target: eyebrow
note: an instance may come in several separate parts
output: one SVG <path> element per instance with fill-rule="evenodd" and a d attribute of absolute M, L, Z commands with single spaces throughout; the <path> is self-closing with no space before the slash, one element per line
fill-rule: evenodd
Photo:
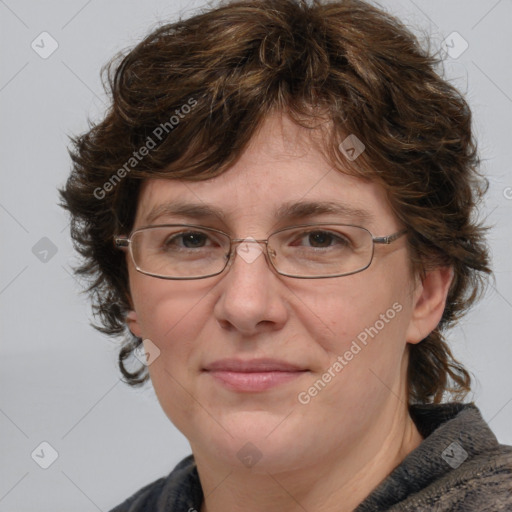
<path fill-rule="evenodd" d="M 371 222 L 375 216 L 368 211 L 344 204 L 330 201 L 309 201 L 307 202 L 287 202 L 280 206 L 276 211 L 276 217 L 278 221 L 295 219 L 293 220 L 299 220 L 318 215 L 338 215 L 350 220 L 356 220 L 362 222 Z M 181 202 L 174 202 L 158 205 L 151 209 L 146 218 L 146 222 L 150 224 L 161 217 L 184 217 L 199 221 L 212 218 L 223 221 L 226 221 L 226 215 L 221 209 L 211 205 Z"/>
<path fill-rule="evenodd" d="M 185 217 L 200 220 L 213 217 L 220 220 L 225 220 L 225 215 L 222 210 L 213 206 L 201 204 L 180 202 L 174 202 L 159 205 L 152 208 L 146 217 L 146 221 L 150 224 L 159 218 L 165 216 L 174 217 L 172 216 Z"/>
<path fill-rule="evenodd" d="M 348 205 L 330 201 L 309 201 L 307 202 L 291 202 L 283 204 L 277 211 L 276 215 L 278 219 L 291 218 L 296 219 L 300 219 L 316 215 L 328 214 L 333 215 L 338 215 L 346 218 L 364 222 L 369 222 L 374 220 L 374 215 L 368 211 Z"/>

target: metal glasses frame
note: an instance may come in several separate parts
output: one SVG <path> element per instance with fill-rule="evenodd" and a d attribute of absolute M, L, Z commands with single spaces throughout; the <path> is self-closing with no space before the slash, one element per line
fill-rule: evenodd
<path fill-rule="evenodd" d="M 194 280 L 208 278 L 221 274 L 230 264 L 234 260 L 233 256 L 235 252 L 234 247 L 239 244 L 244 243 L 253 243 L 262 244 L 266 247 L 264 253 L 267 261 L 278 274 L 288 277 L 300 279 L 315 279 L 341 277 L 358 273 L 367 269 L 373 261 L 375 244 L 381 244 L 388 245 L 400 238 L 407 232 L 406 228 L 386 236 L 376 237 L 367 229 L 363 227 L 350 224 L 328 223 L 314 223 L 312 224 L 302 224 L 283 228 L 272 233 L 265 239 L 232 238 L 229 234 L 217 229 L 193 224 L 173 224 L 151 225 L 142 227 L 132 231 L 129 236 L 114 236 L 114 245 L 120 249 L 127 249 L 134 265 L 137 271 L 143 274 L 157 278 L 171 280 Z M 361 268 L 352 272 L 314 276 L 306 276 L 286 273 L 279 270 L 275 265 L 273 259 L 275 253 L 268 245 L 269 238 L 281 232 L 295 229 L 297 228 L 320 227 L 327 226 L 352 227 L 362 229 L 370 235 L 373 243 L 371 256 L 368 264 Z M 138 232 L 163 227 L 184 227 L 200 229 L 205 231 L 209 231 L 223 235 L 230 241 L 228 256 L 222 269 L 217 272 L 201 276 L 194 276 L 180 277 L 166 276 L 145 271 L 140 268 L 135 260 L 132 249 L 132 236 Z"/>

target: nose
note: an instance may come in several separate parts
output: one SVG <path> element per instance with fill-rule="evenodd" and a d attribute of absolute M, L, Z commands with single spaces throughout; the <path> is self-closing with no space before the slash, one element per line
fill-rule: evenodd
<path fill-rule="evenodd" d="M 221 326 L 225 329 L 239 332 L 245 336 L 249 336 L 264 332 L 281 329 L 286 322 L 288 315 L 286 296 L 287 287 L 282 280 L 273 270 L 266 258 L 263 241 L 248 238 L 234 240 L 233 248 L 234 252 L 231 259 L 230 264 L 218 285 L 219 297 L 214 308 L 214 315 Z"/>

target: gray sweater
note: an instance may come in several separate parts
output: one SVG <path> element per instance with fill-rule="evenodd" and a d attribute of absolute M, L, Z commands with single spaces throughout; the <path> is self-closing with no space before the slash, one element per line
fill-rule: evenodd
<path fill-rule="evenodd" d="M 512 511 L 512 447 L 498 444 L 497 440 L 473 404 L 453 404 L 411 406 L 410 413 L 424 439 L 370 494 L 355 510 L 355 512 L 443 512 L 479 512 Z M 203 494 L 193 456 L 189 456 L 179 463 L 169 475 L 146 486 L 110 512 L 191 512 L 200 510 L 203 498 Z"/>

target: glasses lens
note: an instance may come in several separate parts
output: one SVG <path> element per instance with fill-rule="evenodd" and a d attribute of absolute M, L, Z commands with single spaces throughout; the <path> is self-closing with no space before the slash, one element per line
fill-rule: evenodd
<path fill-rule="evenodd" d="M 155 276 L 171 278 L 198 278 L 203 277 L 221 272 L 227 262 L 230 244 L 229 238 L 224 234 L 205 228 L 181 225 L 170 225 L 145 228 L 133 233 L 131 239 L 131 251 L 136 266 L 141 272 Z"/>
<path fill-rule="evenodd" d="M 326 225 L 304 226 L 282 230 L 269 237 L 269 246 L 273 264 L 277 271 L 283 274 L 300 277 L 324 277 L 341 275 L 353 273 L 363 270 L 370 264 L 373 252 L 373 241 L 371 233 L 362 227 L 324 224 Z"/>

